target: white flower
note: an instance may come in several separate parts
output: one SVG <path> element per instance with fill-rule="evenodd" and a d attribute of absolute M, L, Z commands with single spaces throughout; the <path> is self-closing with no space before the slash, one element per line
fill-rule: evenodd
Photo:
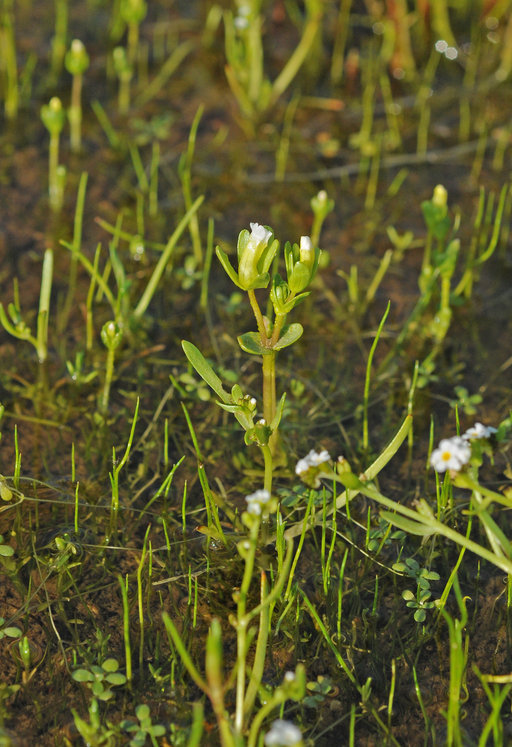
<path fill-rule="evenodd" d="M 263 244 L 265 247 L 271 236 L 271 232 L 263 226 L 257 223 L 250 223 L 251 233 L 249 240 L 252 246 Z"/>
<path fill-rule="evenodd" d="M 312 465 L 317 466 L 326 462 L 330 460 L 330 456 L 327 450 L 322 450 L 319 454 L 313 450 L 311 450 L 307 457 L 310 461 Z"/>
<path fill-rule="evenodd" d="M 294 671 L 287 671 L 284 676 L 284 681 L 288 683 L 291 683 L 295 681 L 296 676 Z"/>
<path fill-rule="evenodd" d="M 300 475 L 308 471 L 311 466 L 311 465 L 307 460 L 306 458 L 301 458 L 303 459 L 298 460 L 297 465 L 296 463 L 295 471 L 297 475 Z"/>
<path fill-rule="evenodd" d="M 430 462 L 432 467 L 438 472 L 444 472 L 447 470 L 458 472 L 469 460 L 471 456 L 471 449 L 466 440 L 458 436 L 447 439 L 443 439 L 439 444 L 438 448 L 433 451 Z"/>
<path fill-rule="evenodd" d="M 298 461 L 295 468 L 296 475 L 300 475 L 308 471 L 312 467 L 318 466 L 330 460 L 330 456 L 326 449 L 318 452 L 311 450 L 306 456 Z"/>
<path fill-rule="evenodd" d="M 302 744 L 302 736 L 301 732 L 295 724 L 286 720 L 278 719 L 272 724 L 271 728 L 265 736 L 264 742 L 267 747 L 294 747 L 294 745 Z"/>
<path fill-rule="evenodd" d="M 482 439 L 486 439 L 490 437 L 493 433 L 498 432 L 496 428 L 484 426 L 481 422 L 476 422 L 473 426 L 466 430 L 462 437 L 465 440 Z"/>
<path fill-rule="evenodd" d="M 299 251 L 300 261 L 308 266 L 314 262 L 314 258 L 315 254 L 312 242 L 310 236 L 300 236 L 300 244 Z"/>
<path fill-rule="evenodd" d="M 251 494 L 246 496 L 245 500 L 246 500 L 248 505 L 247 508 L 248 513 L 258 516 L 261 515 L 263 506 L 269 503 L 271 497 L 269 491 L 264 489 L 259 490 Z"/>

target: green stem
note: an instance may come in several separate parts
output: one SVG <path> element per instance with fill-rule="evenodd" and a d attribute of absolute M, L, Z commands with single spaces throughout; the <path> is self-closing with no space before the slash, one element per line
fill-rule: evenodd
<path fill-rule="evenodd" d="M 271 450 L 269 446 L 266 445 L 261 447 L 264 459 L 264 489 L 268 491 L 270 495 L 272 491 L 273 463 L 273 459 Z"/>
<path fill-rule="evenodd" d="M 73 153 L 79 153 L 81 149 L 81 134 L 82 114 L 81 101 L 82 79 L 82 74 L 77 74 L 73 76 L 72 84 L 71 103 L 69 113 L 70 131 L 71 149 Z"/>
<path fill-rule="evenodd" d="M 62 200 L 59 187 L 59 182 L 57 172 L 59 160 L 59 134 L 50 134 L 49 155 L 49 200 L 52 210 L 60 210 Z"/>
<path fill-rule="evenodd" d="M 281 332 L 283 326 L 286 319 L 286 314 L 281 314 L 277 313 L 276 317 L 271 338 L 270 345 L 272 347 L 278 342 Z M 294 299 L 295 294 L 291 293 L 290 294 L 287 299 L 287 303 Z"/>
<path fill-rule="evenodd" d="M 115 354 L 113 349 L 109 349 L 107 354 L 106 371 L 104 386 L 99 405 L 99 411 L 104 415 L 107 413 L 109 400 L 110 390 L 114 369 L 114 364 Z"/>
<path fill-rule="evenodd" d="M 264 354 L 262 366 L 263 374 L 263 415 L 268 425 L 272 422 L 276 411 L 276 393 L 275 370 L 275 360 L 276 354 L 274 350 L 269 350 L 269 352 Z"/>
<path fill-rule="evenodd" d="M 247 291 L 252 310 L 255 316 L 257 325 L 258 331 L 260 335 L 262 345 L 267 345 L 268 341 L 267 331 L 265 325 L 263 317 L 253 289 Z"/>
<path fill-rule="evenodd" d="M 262 681 L 264 670 L 269 629 L 270 606 L 267 602 L 268 588 L 267 578 L 265 572 L 261 570 L 260 595 L 260 613 L 259 626 L 251 678 L 245 695 L 244 704 L 244 715 L 247 720 L 252 712 L 258 689 Z"/>
<path fill-rule="evenodd" d="M 244 718 L 245 685 L 246 677 L 247 631 L 249 620 L 246 611 L 248 593 L 252 578 L 260 523 L 259 519 L 256 519 L 250 531 L 248 552 L 244 559 L 245 567 L 237 607 L 237 669 L 236 692 L 235 731 L 240 738 L 243 734 Z"/>

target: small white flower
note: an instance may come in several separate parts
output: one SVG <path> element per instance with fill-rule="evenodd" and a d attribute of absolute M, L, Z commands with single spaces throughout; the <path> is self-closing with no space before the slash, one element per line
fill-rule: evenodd
<path fill-rule="evenodd" d="M 269 503 L 271 497 L 269 491 L 264 489 L 260 489 L 249 495 L 247 495 L 245 499 L 248 505 L 247 508 L 248 513 L 258 516 L 261 515 L 263 506 Z"/>
<path fill-rule="evenodd" d="M 262 512 L 262 508 L 260 503 L 256 502 L 248 502 L 248 506 L 247 509 L 248 513 L 254 515 L 259 516 Z"/>
<path fill-rule="evenodd" d="M 299 251 L 300 261 L 306 265 L 310 265 L 314 260 L 315 255 L 313 245 L 310 236 L 300 236 L 300 244 Z"/>
<path fill-rule="evenodd" d="M 310 462 L 313 466 L 317 466 L 322 464 L 330 460 L 330 455 L 325 449 L 318 453 L 313 450 L 310 451 L 307 458 L 309 458 Z"/>
<path fill-rule="evenodd" d="M 466 430 L 462 437 L 465 440 L 482 439 L 486 439 L 490 437 L 493 433 L 498 432 L 496 428 L 484 426 L 481 422 L 476 422 L 473 426 Z"/>
<path fill-rule="evenodd" d="M 443 439 L 439 444 L 438 448 L 433 451 L 430 462 L 432 467 L 438 472 L 444 472 L 447 470 L 458 472 L 469 460 L 471 456 L 471 449 L 466 440 L 458 436 L 447 439 Z"/>
<path fill-rule="evenodd" d="M 295 681 L 295 672 L 293 671 L 287 671 L 284 676 L 284 681 L 288 683 L 291 683 Z"/>
<path fill-rule="evenodd" d="M 267 747 L 294 747 L 294 745 L 302 744 L 302 736 L 301 732 L 295 724 L 286 720 L 278 719 L 272 725 L 270 729 L 265 736 L 264 742 Z"/>
<path fill-rule="evenodd" d="M 262 244 L 265 246 L 268 242 L 271 236 L 271 232 L 263 226 L 257 223 L 250 223 L 251 233 L 249 238 L 249 242 L 253 245 L 257 245 Z"/>
<path fill-rule="evenodd" d="M 326 449 L 319 452 L 314 451 L 316 450 L 311 450 L 306 456 L 298 461 L 295 468 L 295 471 L 297 475 L 305 473 L 312 467 L 318 466 L 330 460 L 330 456 Z"/>
<path fill-rule="evenodd" d="M 297 475 L 300 475 L 308 471 L 311 465 L 310 464 L 305 457 L 301 459 L 296 463 L 295 471 Z"/>

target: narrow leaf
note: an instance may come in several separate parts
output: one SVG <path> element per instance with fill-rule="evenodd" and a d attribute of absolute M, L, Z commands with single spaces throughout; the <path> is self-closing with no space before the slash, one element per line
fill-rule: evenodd
<path fill-rule="evenodd" d="M 221 381 L 215 373 L 198 348 L 188 341 L 182 340 L 182 347 L 188 360 L 196 371 L 225 404 L 230 403 L 231 399 L 229 395 L 224 389 Z"/>

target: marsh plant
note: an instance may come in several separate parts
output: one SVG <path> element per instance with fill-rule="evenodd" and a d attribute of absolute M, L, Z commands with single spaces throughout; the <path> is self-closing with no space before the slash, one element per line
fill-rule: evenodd
<path fill-rule="evenodd" d="M 29 745 L 286 747 L 424 744 L 472 747 L 507 744 L 510 728 L 512 609 L 510 350 L 511 121 L 512 25 L 509 2 L 312 0 L 191 2 L 3 0 L 0 4 L 0 95 L 3 119 L 0 166 L 0 327 L 0 746 Z"/>

